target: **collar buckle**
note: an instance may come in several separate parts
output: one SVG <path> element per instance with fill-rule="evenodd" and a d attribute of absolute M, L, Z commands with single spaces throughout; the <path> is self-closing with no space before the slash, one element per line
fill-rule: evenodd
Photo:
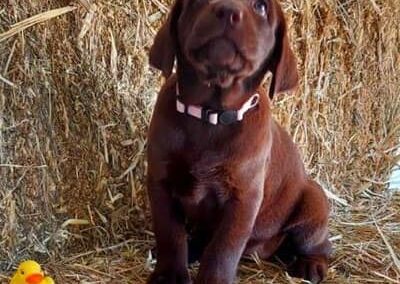
<path fill-rule="evenodd" d="M 218 119 L 219 123 L 223 124 L 224 125 L 228 125 L 233 124 L 233 123 L 238 121 L 238 112 L 235 110 L 228 110 L 220 112 Z"/>

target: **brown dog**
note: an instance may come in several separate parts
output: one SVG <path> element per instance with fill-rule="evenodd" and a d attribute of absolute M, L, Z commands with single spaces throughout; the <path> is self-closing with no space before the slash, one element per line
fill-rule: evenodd
<path fill-rule="evenodd" d="M 266 260 L 275 254 L 294 257 L 288 266 L 289 274 L 318 283 L 325 277 L 331 245 L 327 238 L 328 202 L 320 186 L 307 176 L 297 149 L 288 135 L 271 117 L 269 97 L 296 87 L 298 79 L 295 58 L 289 46 L 284 17 L 279 4 L 274 0 L 177 0 L 166 23 L 158 33 L 150 53 L 150 63 L 162 71 L 167 80 L 157 100 L 149 132 L 148 157 L 148 185 L 157 249 L 157 265 L 147 283 L 191 283 L 187 268 L 189 261 L 200 260 L 200 268 L 195 283 L 210 284 L 233 283 L 239 261 L 243 254 L 256 253 Z M 268 94 L 258 87 L 268 71 L 273 73 L 272 83 Z M 170 76 L 176 59 L 178 74 Z"/>

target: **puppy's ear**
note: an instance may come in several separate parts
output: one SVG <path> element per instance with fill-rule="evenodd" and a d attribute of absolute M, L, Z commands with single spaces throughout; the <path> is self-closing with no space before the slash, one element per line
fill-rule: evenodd
<path fill-rule="evenodd" d="M 270 86 L 269 95 L 271 99 L 277 94 L 285 92 L 292 90 L 297 87 L 299 78 L 298 77 L 297 65 L 297 61 L 293 52 L 289 44 L 289 39 L 288 39 L 286 23 L 283 14 L 280 10 L 278 14 L 279 21 L 275 35 L 276 37 L 276 43 L 272 55 L 269 69 L 273 75 L 272 81 Z"/>
<path fill-rule="evenodd" d="M 163 25 L 158 32 L 156 36 L 153 44 L 150 50 L 149 60 L 151 65 L 156 68 L 162 71 L 163 76 L 167 78 L 171 75 L 175 60 L 177 49 L 177 23 L 181 10 L 181 0 L 176 0 L 176 1 L 171 10 L 167 20 Z"/>

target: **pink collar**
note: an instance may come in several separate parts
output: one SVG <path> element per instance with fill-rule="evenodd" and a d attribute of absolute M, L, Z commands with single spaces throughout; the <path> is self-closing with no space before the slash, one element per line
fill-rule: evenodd
<path fill-rule="evenodd" d="M 236 110 L 216 110 L 205 108 L 200 106 L 192 105 L 186 105 L 179 100 L 179 92 L 177 86 L 177 91 L 176 108 L 179 113 L 184 113 L 191 116 L 214 125 L 220 124 L 227 125 L 231 124 L 235 122 L 242 121 L 245 113 L 258 105 L 259 101 L 260 95 L 257 93 L 252 96 L 242 105 L 240 109 Z"/>

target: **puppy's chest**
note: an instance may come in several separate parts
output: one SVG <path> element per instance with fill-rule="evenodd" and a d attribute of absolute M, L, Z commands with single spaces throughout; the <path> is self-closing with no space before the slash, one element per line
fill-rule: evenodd
<path fill-rule="evenodd" d="M 188 218 L 193 219 L 199 219 L 199 216 L 205 217 L 205 214 L 214 212 L 220 208 L 230 196 L 229 188 L 225 186 L 226 180 L 230 178 L 227 170 L 223 165 L 200 160 L 190 163 L 175 160 L 169 164 L 168 168 L 167 183 L 168 188 L 172 195 Z"/>

